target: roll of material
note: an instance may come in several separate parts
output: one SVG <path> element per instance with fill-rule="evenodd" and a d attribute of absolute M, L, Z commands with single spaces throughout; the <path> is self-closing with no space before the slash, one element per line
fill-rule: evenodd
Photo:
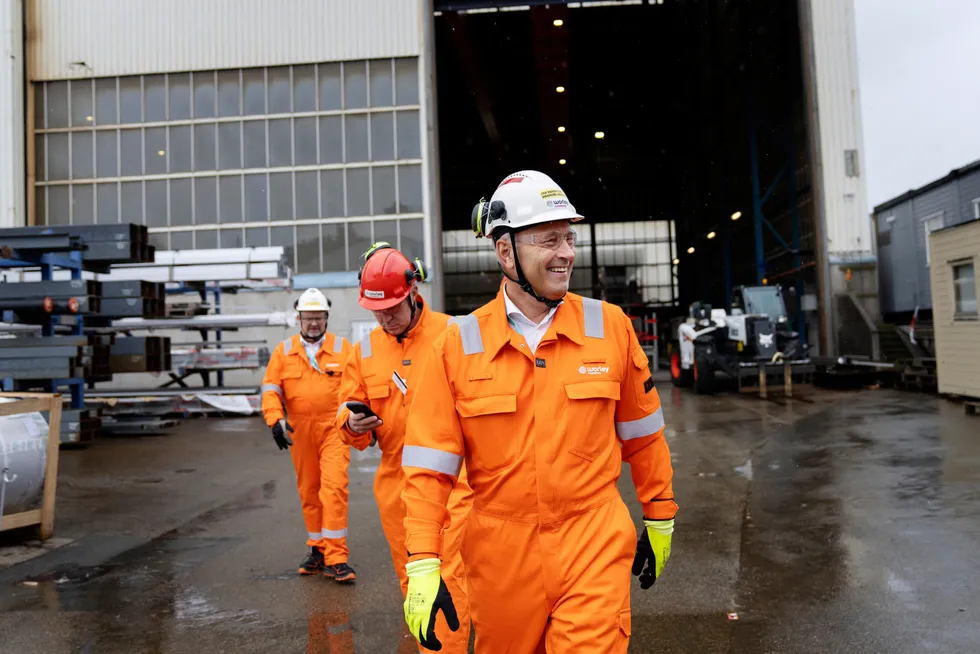
<path fill-rule="evenodd" d="M 0 517 L 42 508 L 49 432 L 49 426 L 40 412 L 26 413 L 0 417 Z"/>

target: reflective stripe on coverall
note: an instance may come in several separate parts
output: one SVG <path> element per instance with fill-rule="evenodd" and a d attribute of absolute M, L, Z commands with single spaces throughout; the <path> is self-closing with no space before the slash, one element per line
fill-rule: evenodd
<path fill-rule="evenodd" d="M 271 356 L 262 386 L 262 409 L 265 421 L 270 427 L 285 416 L 295 432 L 288 434 L 295 444 L 289 447 L 297 477 L 297 485 L 308 535 L 307 544 L 322 548 L 326 566 L 348 561 L 347 535 L 349 446 L 336 433 L 334 420 L 338 404 L 338 391 L 343 375 L 343 363 L 352 349 L 348 340 L 326 332 L 316 359 L 320 372 L 314 370 L 308 358 L 300 335 L 295 335 L 279 344 Z"/>
<path fill-rule="evenodd" d="M 353 347 L 353 355 L 347 360 L 339 397 L 346 401 L 366 402 L 385 424 L 375 431 L 382 458 L 375 476 L 374 491 L 385 536 L 389 544 L 393 564 L 400 581 L 403 598 L 407 591 L 408 580 L 405 568 L 408 558 L 405 546 L 402 455 L 407 415 L 414 402 L 428 391 L 419 381 L 424 359 L 431 350 L 431 344 L 445 329 L 450 316 L 430 310 L 420 299 L 421 316 L 415 327 L 401 341 L 377 327 Z M 437 617 L 436 633 L 443 646 L 441 651 L 448 654 L 465 653 L 468 649 L 470 626 L 464 568 L 459 552 L 462 529 L 472 504 L 472 494 L 463 471 L 453 485 L 448 483 L 443 504 L 448 501 L 448 514 L 440 517 L 440 534 L 444 526 L 443 517 L 451 521 L 445 532 L 446 546 L 443 552 L 442 574 L 453 598 L 460 622 L 460 629 L 454 633 L 449 630 L 442 614 Z M 348 443 L 363 451 L 370 444 L 371 434 L 356 434 L 345 428 L 350 412 L 342 403 L 337 416 L 337 428 Z M 407 394 L 403 394 L 393 379 L 396 372 L 407 384 Z"/>
<path fill-rule="evenodd" d="M 463 460 L 475 495 L 462 543 L 478 654 L 547 652 L 626 653 L 630 634 L 630 581 L 637 531 L 616 486 L 623 460 L 627 462 L 646 518 L 672 519 L 677 509 L 673 498 L 671 458 L 663 436 L 664 418 L 646 358 L 627 316 L 616 306 L 568 293 L 534 355 L 522 336 L 508 325 L 502 288 L 496 299 L 449 327 L 439 339 L 418 384 L 426 391 L 417 397 L 409 418 L 404 456 L 407 548 L 413 561 L 442 552 L 446 499 Z"/>

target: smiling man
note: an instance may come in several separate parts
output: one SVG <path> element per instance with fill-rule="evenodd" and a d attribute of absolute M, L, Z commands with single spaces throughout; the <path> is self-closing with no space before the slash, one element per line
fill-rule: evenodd
<path fill-rule="evenodd" d="M 476 652 L 581 652 L 626 653 L 630 634 L 630 570 L 640 577 L 641 588 L 651 587 L 669 557 L 675 511 L 670 455 L 663 435 L 664 419 L 646 358 L 628 318 L 618 307 L 568 292 L 574 262 L 576 236 L 572 224 L 582 220 L 558 184 L 540 171 L 521 171 L 504 178 L 489 202 L 480 201 L 471 217 L 477 237 L 490 236 L 505 278 L 496 299 L 467 316 L 459 318 L 436 340 L 418 382 L 425 391 L 416 396 L 408 421 L 403 457 L 409 585 L 405 608 L 408 626 L 424 646 L 429 640 L 437 611 L 454 614 L 452 594 L 440 577 L 447 501 L 463 463 L 474 495 L 463 538 L 470 613 L 476 633 Z M 629 465 L 645 518 L 640 539 L 616 485 L 624 459 Z"/>

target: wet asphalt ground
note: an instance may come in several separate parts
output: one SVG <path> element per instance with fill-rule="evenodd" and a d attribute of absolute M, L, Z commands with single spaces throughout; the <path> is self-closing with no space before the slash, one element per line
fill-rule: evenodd
<path fill-rule="evenodd" d="M 884 390 L 848 392 L 810 391 L 804 401 L 723 395 L 700 397 L 660 382 L 675 470 L 675 491 L 680 505 L 671 560 L 656 587 L 642 592 L 634 579 L 631 652 L 752 653 L 801 652 L 979 652 L 980 642 L 980 417 L 965 415 L 961 406 L 935 397 Z M 358 582 L 350 587 L 294 574 L 304 554 L 304 530 L 289 457 L 277 450 L 259 418 L 192 420 L 168 435 L 99 440 L 86 449 L 61 453 L 55 538 L 42 549 L 0 543 L 0 651 L 4 654 L 209 652 L 328 653 L 415 651 L 403 628 L 401 600 L 370 488 L 378 452 L 355 453 L 351 464 L 350 545 Z M 641 518 L 626 471 L 621 486 L 638 522 Z"/>

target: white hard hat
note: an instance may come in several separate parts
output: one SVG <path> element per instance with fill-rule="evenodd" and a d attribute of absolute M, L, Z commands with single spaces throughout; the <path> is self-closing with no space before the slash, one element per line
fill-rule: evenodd
<path fill-rule="evenodd" d="M 294 305 L 295 310 L 299 312 L 308 311 L 329 311 L 331 302 L 326 298 L 322 292 L 314 288 L 309 288 L 303 292 Z"/>
<path fill-rule="evenodd" d="M 503 229 L 518 230 L 537 224 L 561 220 L 577 222 L 585 218 L 575 210 L 562 189 L 547 174 L 532 170 L 523 170 L 507 176 L 496 189 L 489 202 L 482 200 L 475 206 L 471 217 L 473 229 L 477 237 L 492 236 L 495 231 Z"/>

